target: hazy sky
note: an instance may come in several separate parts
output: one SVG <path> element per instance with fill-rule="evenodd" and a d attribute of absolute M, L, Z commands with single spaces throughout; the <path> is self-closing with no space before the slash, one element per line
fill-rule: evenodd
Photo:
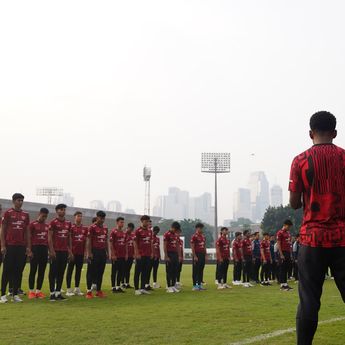
<path fill-rule="evenodd" d="M 239 187 L 247 185 L 250 170 L 265 170 L 270 182 L 282 185 L 287 200 L 287 183 L 292 158 L 311 144 L 308 138 L 308 119 L 315 111 L 323 109 L 331 111 L 337 116 L 339 135 L 336 143 L 345 147 L 344 46 L 345 21 L 343 17 L 345 6 L 343 1 L 278 1 L 230 1 L 178 1 L 113 1 L 7 1 L 0 4 L 0 108 L 1 144 L 0 197 L 10 197 L 14 191 L 22 191 L 31 201 L 42 200 L 35 196 L 36 186 L 61 186 L 73 195 L 77 206 L 88 206 L 91 199 L 120 200 L 124 207 L 134 208 L 138 213 L 143 212 L 144 192 L 142 173 L 144 163 L 152 167 L 152 204 L 158 195 L 166 193 L 169 186 L 176 186 L 198 195 L 206 191 L 213 192 L 213 179 L 209 174 L 200 174 L 200 154 L 204 151 L 232 152 L 232 173 L 220 177 L 220 219 L 232 217 L 233 192 Z"/>

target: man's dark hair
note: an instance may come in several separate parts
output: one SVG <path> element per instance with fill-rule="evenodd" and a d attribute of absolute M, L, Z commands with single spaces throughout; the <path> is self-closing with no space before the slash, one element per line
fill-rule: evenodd
<path fill-rule="evenodd" d="M 179 230 L 181 229 L 181 227 L 179 223 L 180 222 L 176 222 L 176 221 L 172 223 L 171 226 L 172 229 Z"/>
<path fill-rule="evenodd" d="M 300 237 L 300 234 L 296 234 L 295 239 L 296 237 L 296 239 Z"/>
<path fill-rule="evenodd" d="M 204 228 L 204 224 L 199 222 L 195 225 L 196 230 L 197 229 L 199 228 L 202 229 Z"/>
<path fill-rule="evenodd" d="M 92 223 L 95 223 L 97 221 L 97 217 L 93 217 L 92 219 Z"/>
<path fill-rule="evenodd" d="M 227 227 L 223 227 L 222 226 L 221 231 L 225 230 L 229 230 L 228 229 Z"/>
<path fill-rule="evenodd" d="M 74 217 L 78 215 L 82 215 L 82 212 L 81 211 L 77 211 L 74 213 Z"/>
<path fill-rule="evenodd" d="M 49 214 L 49 210 L 46 208 L 41 208 L 40 210 L 40 214 L 43 214 L 48 215 Z"/>
<path fill-rule="evenodd" d="M 61 203 L 61 204 L 56 205 L 55 210 L 58 211 L 56 210 L 66 209 L 67 207 L 67 205 Z"/>
<path fill-rule="evenodd" d="M 116 220 L 116 222 L 123 221 L 124 221 L 124 218 L 122 217 L 118 217 Z"/>
<path fill-rule="evenodd" d="M 160 229 L 159 226 L 154 226 L 153 228 L 153 232 L 159 233 Z"/>
<path fill-rule="evenodd" d="M 140 220 L 143 221 L 150 221 L 151 220 L 149 216 L 147 215 L 143 215 Z"/>
<path fill-rule="evenodd" d="M 284 221 L 283 225 L 293 226 L 293 224 L 291 220 L 288 219 Z"/>
<path fill-rule="evenodd" d="M 310 129 L 317 132 L 334 132 L 336 128 L 336 125 L 337 121 L 335 116 L 329 112 L 325 111 L 320 111 L 316 113 L 310 118 Z"/>
<path fill-rule="evenodd" d="M 96 214 L 97 217 L 104 218 L 106 217 L 106 213 L 105 212 L 100 210 L 100 212 L 99 210 Z"/>
<path fill-rule="evenodd" d="M 127 227 L 133 230 L 135 226 L 134 225 L 133 223 L 128 223 Z"/>
<path fill-rule="evenodd" d="M 246 229 L 248 230 L 244 230 L 243 235 L 246 236 L 249 234 L 250 234 L 250 230 Z"/>
<path fill-rule="evenodd" d="M 258 232 L 254 232 L 254 236 L 255 236 L 260 233 Z"/>
<path fill-rule="evenodd" d="M 264 232 L 263 235 L 264 236 L 268 236 L 271 235 L 267 232 Z"/>
<path fill-rule="evenodd" d="M 12 201 L 14 201 L 18 199 L 24 199 L 24 195 L 20 193 L 16 193 L 12 195 Z"/>
<path fill-rule="evenodd" d="M 235 235 L 235 237 L 239 237 L 237 236 L 242 235 L 242 233 L 240 232 L 236 232 Z"/>

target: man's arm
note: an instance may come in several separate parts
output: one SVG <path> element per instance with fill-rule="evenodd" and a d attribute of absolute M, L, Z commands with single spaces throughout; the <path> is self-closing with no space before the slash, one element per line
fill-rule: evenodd
<path fill-rule="evenodd" d="M 221 262 L 222 260 L 220 253 L 220 249 L 218 241 L 216 243 L 216 255 L 217 261 Z"/>
<path fill-rule="evenodd" d="M 170 262 L 170 258 L 168 257 L 167 246 L 167 242 L 164 238 L 164 250 L 165 260 L 166 262 Z"/>
<path fill-rule="evenodd" d="M 193 241 L 191 244 L 192 254 L 194 261 L 198 261 L 198 258 L 195 252 L 195 245 Z"/>
<path fill-rule="evenodd" d="M 281 260 L 284 260 L 284 256 L 281 248 L 281 241 L 279 238 L 277 241 L 277 247 Z"/>
<path fill-rule="evenodd" d="M 71 227 L 69 230 L 68 245 L 68 250 L 69 258 L 72 262 L 74 259 L 74 257 L 72 251 L 72 236 Z"/>
<path fill-rule="evenodd" d="M 32 256 L 32 248 L 31 235 L 31 231 L 30 226 L 26 226 L 25 232 L 26 236 L 26 244 L 27 242 L 26 249 L 26 254 L 30 259 Z"/>
<path fill-rule="evenodd" d="M 52 259 L 55 259 L 56 255 L 53 245 L 53 231 L 50 226 L 48 234 L 48 240 L 49 254 Z"/>
<path fill-rule="evenodd" d="M 294 209 L 296 210 L 301 208 L 303 206 L 302 201 L 302 193 L 298 192 L 291 192 L 290 190 L 290 206 Z"/>
<path fill-rule="evenodd" d="M 1 243 L 1 252 L 4 256 L 6 253 L 6 237 L 7 227 L 7 223 L 4 219 L 1 225 L 0 233 Z"/>

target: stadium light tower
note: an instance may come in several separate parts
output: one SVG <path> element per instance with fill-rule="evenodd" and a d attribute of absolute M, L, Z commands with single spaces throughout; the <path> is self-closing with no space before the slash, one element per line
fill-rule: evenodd
<path fill-rule="evenodd" d="M 143 176 L 145 184 L 145 190 L 144 209 L 144 214 L 149 215 L 150 215 L 150 186 L 151 172 L 151 168 L 145 166 L 143 170 Z"/>
<path fill-rule="evenodd" d="M 41 188 L 37 188 L 36 193 L 37 196 L 47 196 L 48 201 L 48 205 L 52 203 L 52 197 L 55 196 L 63 196 L 63 190 L 62 188 L 54 187 L 43 187 Z"/>
<path fill-rule="evenodd" d="M 217 239 L 218 229 L 218 202 L 217 179 L 217 175 L 223 173 L 230 173 L 230 153 L 202 153 L 201 162 L 201 172 L 206 173 L 213 173 L 215 176 L 215 213 L 214 218 L 215 224 L 214 222 L 215 230 L 215 240 Z"/>

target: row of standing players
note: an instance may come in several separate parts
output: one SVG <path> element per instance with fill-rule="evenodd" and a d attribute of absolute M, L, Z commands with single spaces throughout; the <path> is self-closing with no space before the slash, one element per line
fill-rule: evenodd
<path fill-rule="evenodd" d="M 151 271 L 153 276 L 153 288 L 159 288 L 157 281 L 157 273 L 161 257 L 160 252 L 159 227 L 153 227 L 149 216 L 142 216 L 141 227 L 135 230 L 130 222 L 125 230 L 124 218 L 120 217 L 116 220 L 116 226 L 109 234 L 104 222 L 106 214 L 100 210 L 89 228 L 82 225 L 82 212 L 75 212 L 73 224 L 65 219 L 66 205 L 60 204 L 56 206 L 56 217 L 49 224 L 46 222 L 49 211 L 42 207 L 36 220 L 30 223 L 28 214 L 22 210 L 23 196 L 17 193 L 13 196 L 13 208 L 5 212 L 1 228 L 1 253 L 4 260 L 4 267 L 1 282 L 1 303 L 7 303 L 6 291 L 8 283 L 14 302 L 20 302 L 19 292 L 26 258 L 30 258 L 29 291 L 29 298 L 45 298 L 42 289 L 48 257 L 50 262 L 49 279 L 51 301 L 64 300 L 61 290 L 66 268 L 67 296 L 83 295 L 79 287 L 83 263 L 87 259 L 87 299 L 94 298 L 92 290 L 96 290 L 96 296 L 103 298 L 102 284 L 105 265 L 108 259 L 112 262 L 111 282 L 113 293 L 123 293 L 124 289 L 132 288 L 129 283 L 132 265 L 135 259 L 134 287 L 136 295 L 149 294 L 151 289 L 150 283 Z M 236 233 L 236 238 L 231 244 L 234 264 L 234 285 L 252 286 L 250 281 L 259 282 L 259 269 L 261 265 L 261 285 L 270 285 L 270 281 L 277 273 L 282 291 L 291 289 L 287 284 L 288 273 L 294 261 L 291 252 L 297 254 L 297 250 L 292 251 L 290 229 L 292 223 L 287 220 L 282 229 L 277 234 L 277 242 L 274 249 L 268 234 L 264 234 L 264 239 L 260 242 L 258 233 L 251 235 L 248 230 L 243 233 Z M 180 237 L 181 231 L 179 222 L 174 222 L 164 236 L 164 250 L 166 266 L 167 293 L 177 293 L 181 287 L 180 280 L 183 258 L 183 243 Z M 206 259 L 206 243 L 203 231 L 203 224 L 199 223 L 191 240 L 193 260 L 193 291 L 204 290 L 203 275 Z M 220 237 L 216 243 L 217 257 L 216 281 L 219 289 L 230 288 L 227 282 L 227 273 L 230 261 L 230 245 L 227 228 L 222 228 Z M 71 289 L 72 275 L 75 268 L 75 288 Z M 295 243 L 298 249 L 298 238 Z M 243 271 L 243 281 L 240 280 Z"/>
<path fill-rule="evenodd" d="M 151 289 L 149 282 L 152 271 L 154 283 L 152 287 L 159 287 L 157 280 L 157 272 L 160 260 L 160 242 L 157 236 L 159 227 L 153 227 L 149 216 L 141 216 L 141 225 L 136 231 L 131 223 L 125 229 L 123 217 L 119 217 L 116 221 L 116 227 L 108 234 L 108 229 L 104 223 L 106 215 L 103 211 L 98 211 L 90 227 L 85 227 L 82 223 L 82 212 L 75 212 L 73 223 L 65 219 L 66 205 L 62 204 L 56 205 L 56 217 L 51 222 L 47 223 L 49 211 L 45 208 L 41 209 L 36 221 L 30 222 L 28 213 L 22 210 L 24 196 L 16 192 L 12 197 L 13 207 L 5 212 L 1 220 L 1 262 L 3 262 L 3 270 L 1 280 L 1 294 L 0 303 L 7 303 L 8 299 L 6 294 L 8 285 L 14 302 L 23 302 L 20 297 L 22 277 L 27 259 L 30 259 L 29 290 L 29 298 L 45 298 L 42 289 L 47 263 L 50 262 L 49 273 L 50 301 L 57 301 L 67 299 L 60 293 L 67 267 L 67 296 L 83 295 L 79 287 L 82 267 L 85 259 L 87 262 L 87 289 L 86 298 L 90 299 L 94 297 L 93 290 L 96 290 L 96 297 L 105 298 L 102 288 L 104 270 L 107 260 L 111 260 L 112 264 L 111 280 L 113 293 L 123 293 L 125 288 L 131 288 L 129 281 L 132 265 L 135 259 L 134 286 L 136 295 L 149 294 Z M 183 244 L 180 238 L 181 229 L 179 222 L 174 222 L 169 230 L 164 235 L 164 249 L 166 265 L 167 293 L 176 293 L 180 291 L 179 277 L 182 269 L 183 253 Z M 202 290 L 203 273 L 206 255 L 206 244 L 202 223 L 196 225 L 196 233 L 192 236 L 191 243 L 194 258 L 193 273 L 194 290 Z M 71 289 L 72 275 L 75 268 L 75 290 Z"/>

